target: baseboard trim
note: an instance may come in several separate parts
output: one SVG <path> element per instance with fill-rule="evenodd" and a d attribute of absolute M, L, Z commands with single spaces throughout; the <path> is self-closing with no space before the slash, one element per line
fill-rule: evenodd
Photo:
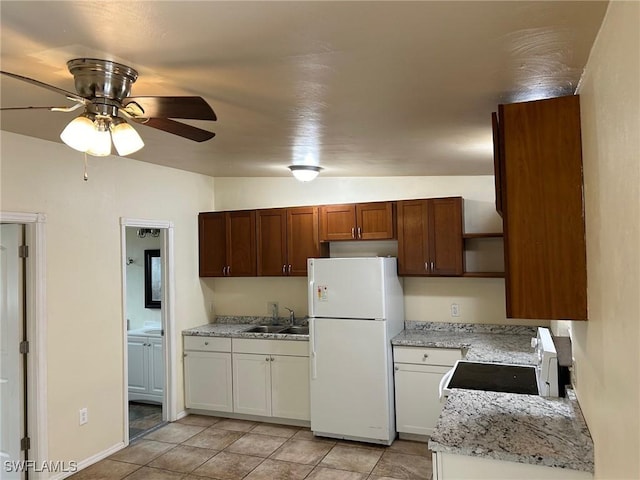
<path fill-rule="evenodd" d="M 119 451 L 125 447 L 124 442 L 119 442 L 111 447 L 81 461 L 77 463 L 78 468 L 76 472 L 63 472 L 53 476 L 49 477 L 49 480 L 61 480 L 66 478 L 102 460 Z"/>
<path fill-rule="evenodd" d="M 179 412 L 178 412 L 176 416 L 176 421 L 181 419 L 189 415 L 189 412 L 185 411 L 187 410 L 183 410 Z"/>
<path fill-rule="evenodd" d="M 213 416 L 221 418 L 235 419 L 244 420 L 267 423 L 271 423 L 310 428 L 310 421 L 306 420 L 291 419 L 276 417 L 268 417 L 245 414 L 229 412 L 223 412 L 195 409 L 186 409 L 185 414 L 193 414 L 207 416 Z"/>

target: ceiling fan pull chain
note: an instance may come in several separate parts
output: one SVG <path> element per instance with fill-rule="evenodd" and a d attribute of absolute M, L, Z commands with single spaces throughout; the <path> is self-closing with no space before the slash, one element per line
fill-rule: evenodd
<path fill-rule="evenodd" d="M 86 152 L 82 152 L 84 153 L 84 181 L 88 181 L 88 176 L 87 167 L 88 163 L 87 154 Z"/>

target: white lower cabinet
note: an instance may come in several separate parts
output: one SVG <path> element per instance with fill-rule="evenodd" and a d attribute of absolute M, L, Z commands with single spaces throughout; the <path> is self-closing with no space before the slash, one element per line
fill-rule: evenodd
<path fill-rule="evenodd" d="M 184 372 L 185 406 L 189 408 L 227 412 L 233 412 L 232 393 L 232 375 L 231 340 L 227 338 L 203 337 L 190 337 L 184 336 Z"/>
<path fill-rule="evenodd" d="M 230 412 L 247 415 L 309 421 L 310 417 L 309 398 L 309 372 L 308 341 L 245 339 L 214 337 L 184 336 L 184 360 L 185 406 L 189 408 L 220 412 Z"/>
<path fill-rule="evenodd" d="M 445 373 L 450 370 L 456 361 L 462 358 L 461 351 L 457 349 L 450 349 L 415 347 L 397 347 L 393 348 L 394 356 L 396 429 L 400 434 L 404 433 L 414 435 L 427 436 L 432 434 L 442 407 L 439 396 L 439 383 Z"/>
<path fill-rule="evenodd" d="M 309 376 L 308 343 L 299 341 L 248 339 L 233 339 L 233 394 L 234 412 L 255 415 L 301 420 L 310 420 L 309 393 Z"/>
<path fill-rule="evenodd" d="M 163 350 L 162 337 L 152 337 L 138 336 L 130 335 L 128 339 L 128 396 L 129 400 L 142 400 L 162 403 L 164 391 L 164 355 Z"/>

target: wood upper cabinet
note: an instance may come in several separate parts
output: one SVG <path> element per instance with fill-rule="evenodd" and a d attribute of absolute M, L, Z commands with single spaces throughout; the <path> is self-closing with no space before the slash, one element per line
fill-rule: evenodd
<path fill-rule="evenodd" d="M 322 256 L 318 233 L 318 207 L 297 207 L 293 208 L 265 209 L 257 211 L 257 274 L 261 276 L 307 276 L 307 259 Z"/>
<path fill-rule="evenodd" d="M 230 212 L 220 212 L 200 213 L 199 218 L 199 268 L 201 277 L 230 276 L 256 276 L 256 229 L 255 211 L 232 211 Z"/>
<path fill-rule="evenodd" d="M 337 205 L 329 205 L 320 207 L 320 241 L 363 240 L 384 240 L 396 238 L 395 231 L 395 202 L 372 202 L 368 203 Z"/>
<path fill-rule="evenodd" d="M 555 319 L 587 320 L 585 235 L 579 97 L 569 96 L 557 98 L 499 106 L 497 124 L 501 167 L 499 185 L 501 194 L 504 229 L 506 308 L 508 318 Z"/>
<path fill-rule="evenodd" d="M 413 275 L 428 276 L 432 275 L 451 276 L 462 275 L 464 270 L 462 211 L 462 197 L 445 198 L 397 201 L 398 229 L 398 275 Z"/>

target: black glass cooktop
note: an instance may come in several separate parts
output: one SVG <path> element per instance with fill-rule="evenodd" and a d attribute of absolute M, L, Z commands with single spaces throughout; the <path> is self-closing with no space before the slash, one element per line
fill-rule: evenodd
<path fill-rule="evenodd" d="M 501 392 L 539 395 L 534 366 L 526 366 L 459 361 L 448 384 L 448 388 L 455 388 Z"/>

